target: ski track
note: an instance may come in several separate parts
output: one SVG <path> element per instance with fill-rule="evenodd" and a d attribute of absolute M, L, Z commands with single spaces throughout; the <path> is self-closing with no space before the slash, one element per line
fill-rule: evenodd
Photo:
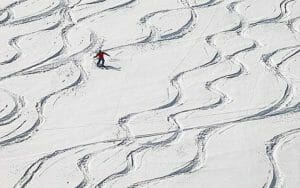
<path fill-rule="evenodd" d="M 229 13 L 238 17 L 240 21 L 232 28 L 217 32 L 204 37 L 206 44 L 216 51 L 212 59 L 206 63 L 189 69 L 176 72 L 170 80 L 170 85 L 176 92 L 175 97 L 170 99 L 166 103 L 136 112 L 130 112 L 119 118 L 117 124 L 126 136 L 118 138 L 114 138 L 78 145 L 48 153 L 31 164 L 16 183 L 14 187 L 25 187 L 37 179 L 37 175 L 47 163 L 62 155 L 73 154 L 80 150 L 85 150 L 86 154 L 78 158 L 77 169 L 82 173 L 83 179 L 76 187 L 81 188 L 93 186 L 98 187 L 112 187 L 118 180 L 135 171 L 137 163 L 135 156 L 146 151 L 156 151 L 165 147 L 174 145 L 180 138 L 184 139 L 185 132 L 190 131 L 198 132 L 195 138 L 197 149 L 195 156 L 184 164 L 175 168 L 167 174 L 149 179 L 141 180 L 130 185 L 131 188 L 145 186 L 181 175 L 186 175 L 197 172 L 205 166 L 208 150 L 207 145 L 209 140 L 243 122 L 256 121 L 286 114 L 300 112 L 300 102 L 292 106 L 288 106 L 290 101 L 296 93 L 292 80 L 280 70 L 285 63 L 300 52 L 300 44 L 286 47 L 280 47 L 261 56 L 259 64 L 264 68 L 272 72 L 277 79 L 286 84 L 281 97 L 258 112 L 236 119 L 213 124 L 185 128 L 177 118 L 181 115 L 215 109 L 226 106 L 230 101 L 230 97 L 224 92 L 216 87 L 220 83 L 239 78 L 248 73 L 246 65 L 235 59 L 240 55 L 261 49 L 262 47 L 256 39 L 246 37 L 244 33 L 248 30 L 260 26 L 275 24 L 285 24 L 292 33 L 299 33 L 294 27 L 294 23 L 300 16 L 295 18 L 288 18 L 290 5 L 297 0 L 283 0 L 279 5 L 280 11 L 279 15 L 247 24 L 242 14 L 237 11 L 236 7 L 247 0 L 231 1 L 223 1 L 210 0 L 204 3 L 195 4 L 187 0 L 180 0 L 182 8 L 160 10 L 146 14 L 137 24 L 146 26 L 150 32 L 148 36 L 140 41 L 110 48 L 105 50 L 110 51 L 136 46 L 141 48 L 158 43 L 164 44 L 181 39 L 193 31 L 199 25 L 197 10 L 206 9 L 216 6 L 224 5 Z M 13 27 L 41 20 L 59 14 L 59 21 L 45 28 L 15 36 L 8 40 L 8 46 L 15 50 L 15 55 L 0 63 L 0 67 L 16 62 L 23 54 L 18 42 L 23 37 L 58 30 L 63 44 L 57 52 L 31 65 L 4 76 L 0 76 L 0 83 L 12 78 L 46 73 L 70 63 L 74 64 L 80 74 L 74 82 L 41 98 L 35 105 L 37 116 L 35 123 L 21 133 L 9 138 L 27 123 L 25 119 L 5 135 L 0 135 L 0 147 L 2 148 L 25 142 L 37 135 L 46 118 L 44 112 L 48 100 L 55 97 L 59 98 L 64 97 L 66 93 L 79 89 L 88 81 L 88 74 L 81 64 L 82 56 L 97 48 L 100 40 L 94 32 L 90 33 L 90 44 L 76 53 L 66 55 L 69 48 L 68 33 L 75 26 L 107 12 L 113 13 L 126 8 L 129 12 L 132 6 L 136 6 L 143 1 L 133 0 L 127 1 L 78 19 L 74 21 L 70 15 L 70 11 L 77 7 L 83 8 L 96 5 L 104 2 L 107 0 L 97 0 L 84 3 L 80 0 L 71 5 L 68 0 L 60 0 L 58 5 L 33 15 L 15 20 L 13 10 L 17 6 L 30 0 L 20 0 L 12 3 L 0 10 L 0 15 L 5 14 L 4 19 L 0 20 L 0 29 L 6 27 Z M 218 97 L 218 101 L 202 106 L 180 110 L 175 110 L 183 105 L 185 92 L 181 84 L 181 79 L 189 74 L 203 69 L 227 63 L 239 70 L 205 81 L 205 89 Z M 91 161 L 105 151 L 129 146 L 137 144 L 134 149 L 128 151 L 125 160 L 124 169 L 115 172 L 97 182 L 91 182 L 90 173 Z M 300 129 L 296 128 L 275 136 L 266 143 L 266 155 L 269 160 L 271 168 L 268 181 L 263 187 L 282 187 L 283 176 L 276 158 L 277 147 L 282 147 L 287 139 L 299 133 Z M 130 124 L 131 120 L 146 113 L 161 113 L 167 112 L 166 120 L 169 126 L 168 130 L 151 134 L 135 135 L 131 132 Z M 147 22 L 157 15 L 184 10 L 190 10 L 190 18 L 183 26 L 168 34 L 161 35 L 159 29 Z M 16 94 L 5 89 L 0 89 L 13 99 L 13 107 L 10 112 L 1 116 L 8 106 L 0 108 L 0 126 L 8 126 L 22 116 L 22 110 L 26 105 L 25 100 L 21 94 Z M 252 45 L 235 51 L 227 56 L 217 45 L 214 40 L 220 34 L 232 34 L 252 41 Z M 296 50 L 273 66 L 270 62 L 275 54 L 289 50 Z M 95 148 L 104 143 L 112 143 L 115 145 L 89 153 L 88 148 Z M 163 138 L 156 142 L 157 137 Z"/>
<path fill-rule="evenodd" d="M 276 159 L 276 152 L 279 147 L 284 147 L 286 143 L 287 145 L 287 140 L 291 137 L 299 134 L 300 133 L 300 129 L 299 128 L 293 129 L 275 136 L 270 140 L 266 143 L 266 154 L 270 162 L 272 170 L 270 172 L 269 179 L 270 179 L 265 185 L 265 187 L 270 187 L 268 188 L 277 187 L 282 187 L 284 183 L 283 182 L 283 176 L 280 170 L 279 164 L 278 163 Z"/>

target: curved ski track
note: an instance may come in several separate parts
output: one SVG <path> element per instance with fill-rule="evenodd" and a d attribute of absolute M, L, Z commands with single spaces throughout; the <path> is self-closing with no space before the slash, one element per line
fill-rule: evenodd
<path fill-rule="evenodd" d="M 166 103 L 136 112 L 130 112 L 119 118 L 117 125 L 126 133 L 126 137 L 88 143 L 54 151 L 42 157 L 30 165 L 14 187 L 25 187 L 32 181 L 47 162 L 57 157 L 68 153 L 72 154 L 81 149 L 88 151 L 85 155 L 78 158 L 77 167 L 82 174 L 83 178 L 78 188 L 88 187 L 92 185 L 96 187 L 104 187 L 131 173 L 137 168 L 135 159 L 135 155 L 150 150 L 157 150 L 176 143 L 179 138 L 184 138 L 186 131 L 197 131 L 195 142 L 197 149 L 195 156 L 183 165 L 177 167 L 172 171 L 165 175 L 136 182 L 128 187 L 138 187 L 182 175 L 194 173 L 206 165 L 207 144 L 212 137 L 223 130 L 227 130 L 244 122 L 258 120 L 280 115 L 299 112 L 300 108 L 300 102 L 293 106 L 287 106 L 295 94 L 292 81 L 280 71 L 284 63 L 300 52 L 300 45 L 279 48 L 261 56 L 261 66 L 273 72 L 274 76 L 285 83 L 285 88 L 280 98 L 260 111 L 237 119 L 209 125 L 198 125 L 191 128 L 185 128 L 176 117 L 182 114 L 213 109 L 226 105 L 229 101 L 229 96 L 215 87 L 219 82 L 241 77 L 248 72 L 247 67 L 242 62 L 236 61 L 236 56 L 260 49 L 259 41 L 245 37 L 244 33 L 249 29 L 266 24 L 286 24 L 290 31 L 296 33 L 293 22 L 300 17 L 284 20 L 289 14 L 288 5 L 297 0 L 283 0 L 280 4 L 280 14 L 272 18 L 268 18 L 252 23 L 247 23 L 243 17 L 236 9 L 237 5 L 247 0 L 232 1 L 220 0 L 222 1 L 210 0 L 201 4 L 193 4 L 188 0 L 180 0 L 184 8 L 159 10 L 148 14 L 141 18 L 139 24 L 144 25 L 149 28 L 150 32 L 149 36 L 140 41 L 106 49 L 108 51 L 133 46 L 145 47 L 154 43 L 167 43 L 174 40 L 182 39 L 199 25 L 197 11 L 225 4 L 224 10 L 238 17 L 241 21 L 232 28 L 217 32 L 204 37 L 206 43 L 216 51 L 214 57 L 207 63 L 185 70 L 176 73 L 170 80 L 170 86 L 175 89 L 176 95 Z M 137 0 L 130 0 L 73 21 L 69 12 L 72 8 L 94 6 L 107 0 L 97 0 L 84 3 L 80 0 L 71 5 L 68 0 L 59 0 L 59 4 L 41 13 L 15 20 L 12 9 L 29 0 L 20 0 L 8 5 L 0 11 L 0 15 L 6 13 L 5 19 L 0 20 L 0 27 L 12 27 L 37 21 L 58 14 L 60 18 L 58 22 L 46 28 L 16 36 L 8 40 L 8 45 L 16 51 L 14 56 L 0 63 L 0 67 L 8 64 L 12 64 L 22 56 L 22 50 L 18 45 L 18 40 L 22 37 L 39 33 L 48 32 L 59 30 L 63 44 L 60 49 L 52 55 L 29 66 L 5 76 L 0 76 L 0 82 L 16 77 L 43 73 L 54 70 L 69 63 L 73 63 L 80 73 L 79 77 L 72 83 L 65 87 L 48 94 L 36 102 L 35 109 L 37 116 L 36 122 L 23 132 L 14 137 L 8 137 L 25 125 L 26 120 L 6 134 L 0 137 L 0 147 L 8 147 L 15 144 L 24 142 L 37 134 L 45 119 L 44 112 L 45 105 L 50 98 L 61 97 L 67 92 L 71 92 L 89 80 L 87 74 L 80 62 L 81 56 L 96 48 L 99 43 L 99 39 L 94 33 L 90 33 L 90 45 L 78 52 L 68 56 L 64 55 L 68 52 L 69 43 L 67 35 L 69 30 L 78 24 L 107 12 L 114 12 L 124 8 L 130 10 L 131 6 L 136 6 L 141 2 Z M 182 106 L 185 92 L 182 88 L 181 79 L 190 73 L 213 66 L 227 63 L 239 70 L 211 80 L 207 80 L 204 87 L 210 92 L 219 96 L 218 100 L 208 105 L 176 111 L 177 107 Z M 128 151 L 125 160 L 125 168 L 115 172 L 97 182 L 92 183 L 89 176 L 91 160 L 104 152 L 102 151 L 137 144 L 135 149 Z M 140 115 L 147 113 L 170 112 L 165 118 L 169 125 L 169 129 L 164 132 L 140 135 L 133 135 L 130 129 L 130 121 Z M 270 179 L 265 186 L 270 187 L 278 187 L 282 185 L 282 174 L 275 156 L 277 147 L 284 145 L 288 138 L 300 132 L 298 128 L 277 135 L 266 143 L 266 154 L 271 164 Z M 172 11 L 184 10 L 190 10 L 190 18 L 185 25 L 172 33 L 161 35 L 155 26 L 149 25 L 148 21 L 154 16 Z M 217 35 L 233 33 L 245 39 L 252 40 L 252 45 L 225 56 L 214 40 Z M 27 104 L 21 94 L 16 94 L 4 89 L 0 90 L 9 95 L 14 102 L 12 111 L 0 117 L 0 126 L 8 126 L 22 115 L 22 110 Z M 280 51 L 296 50 L 273 67 L 270 63 L 272 57 Z M 100 149 L 89 153 L 88 148 L 103 143 L 114 143 L 114 145 L 105 149 Z M 143 142 L 143 138 L 154 138 L 150 141 Z M 156 142 L 157 137 L 164 138 Z M 1 116 L 5 109 L 0 109 Z"/>

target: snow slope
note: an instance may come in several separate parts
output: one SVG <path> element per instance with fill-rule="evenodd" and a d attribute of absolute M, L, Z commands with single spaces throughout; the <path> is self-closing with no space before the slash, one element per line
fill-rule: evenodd
<path fill-rule="evenodd" d="M 92 187 L 158 187 L 255 188 L 275 188 L 279 187 L 298 188 L 300 184 L 300 42 L 300 0 L 61 0 L 0 0 L 0 188 L 43 187 L 56 188 L 75 187 L 79 188 Z M 111 66 L 108 70 L 97 68 L 93 57 L 100 47 L 112 55 L 105 64 Z"/>

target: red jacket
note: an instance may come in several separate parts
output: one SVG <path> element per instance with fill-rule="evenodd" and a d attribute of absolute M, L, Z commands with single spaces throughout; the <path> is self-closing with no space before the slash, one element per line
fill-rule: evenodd
<path fill-rule="evenodd" d="M 98 52 L 100 53 L 96 53 L 98 54 L 94 57 L 98 57 L 99 59 L 103 59 L 104 58 L 104 54 L 105 55 L 109 56 L 110 55 L 104 52 Z"/>

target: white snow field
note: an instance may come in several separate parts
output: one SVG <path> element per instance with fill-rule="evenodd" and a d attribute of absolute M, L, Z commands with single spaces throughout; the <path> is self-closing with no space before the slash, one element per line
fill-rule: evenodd
<path fill-rule="evenodd" d="M 101 187 L 123 188 L 127 187 L 182 188 L 300 188 L 300 0 L 0 0 L 0 188 L 84 188 Z M 108 69 L 98 68 L 94 55 L 101 48 L 112 56 L 105 59 Z"/>

